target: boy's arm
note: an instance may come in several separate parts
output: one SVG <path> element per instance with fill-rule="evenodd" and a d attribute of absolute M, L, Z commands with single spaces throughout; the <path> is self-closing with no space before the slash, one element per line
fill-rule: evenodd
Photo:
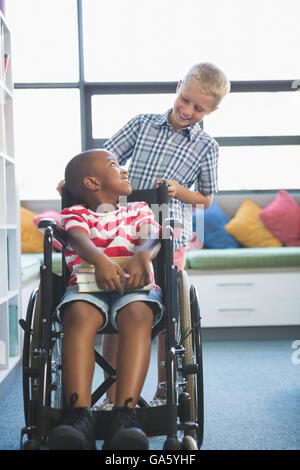
<path fill-rule="evenodd" d="M 137 115 L 125 124 L 120 130 L 104 143 L 104 148 L 113 153 L 119 160 L 119 164 L 124 165 L 126 162 L 132 155 L 136 142 L 140 126 L 140 115 Z"/>
<path fill-rule="evenodd" d="M 157 181 L 156 184 L 158 184 L 163 180 L 168 182 L 168 193 L 170 199 L 175 198 L 187 204 L 191 204 L 194 208 L 198 204 L 203 204 L 205 209 L 209 208 L 211 204 L 213 199 L 213 195 L 203 195 L 202 193 L 189 190 L 175 181 L 168 179 L 164 178 Z"/>
<path fill-rule="evenodd" d="M 99 250 L 90 239 L 88 234 L 85 230 L 78 227 L 75 227 L 68 230 L 68 240 L 73 249 L 82 260 L 83 258 L 86 262 L 95 266 L 95 276 L 98 287 L 107 291 L 110 290 L 114 291 L 116 290 L 121 294 L 125 291 L 121 282 L 120 283 L 120 278 L 127 278 L 129 277 L 118 264 L 114 263 L 109 257 L 99 251 Z"/>

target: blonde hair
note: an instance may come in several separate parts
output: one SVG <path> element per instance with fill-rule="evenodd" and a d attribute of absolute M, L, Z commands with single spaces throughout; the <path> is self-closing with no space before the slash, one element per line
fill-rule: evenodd
<path fill-rule="evenodd" d="M 211 63 L 198 63 L 193 66 L 189 71 L 183 80 L 183 84 L 187 84 L 191 82 L 197 83 L 202 93 L 216 98 L 216 105 L 220 103 L 224 96 L 229 92 L 230 88 L 230 83 L 225 74 L 218 67 Z"/>

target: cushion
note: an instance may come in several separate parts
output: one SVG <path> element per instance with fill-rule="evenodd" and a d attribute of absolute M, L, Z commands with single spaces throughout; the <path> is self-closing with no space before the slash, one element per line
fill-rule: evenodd
<path fill-rule="evenodd" d="M 207 270 L 240 269 L 255 269 L 276 268 L 280 269 L 285 268 L 300 268 L 300 247 L 263 247 L 261 248 L 222 249 L 218 250 L 204 249 L 191 251 L 187 252 L 187 261 L 185 269 Z"/>
<path fill-rule="evenodd" d="M 259 215 L 261 208 L 251 200 L 245 199 L 240 206 L 235 215 L 225 226 L 226 230 L 243 245 L 247 247 L 279 247 L 283 244 L 276 238 L 272 234 L 264 225 L 260 220 Z"/>
<path fill-rule="evenodd" d="M 36 227 L 37 227 L 38 224 L 40 220 L 45 219 L 52 219 L 59 223 L 60 221 L 60 217 L 59 213 L 53 210 L 47 210 L 42 213 L 34 215 L 33 221 Z M 53 246 L 56 250 L 60 251 L 63 249 L 62 248 L 61 244 L 57 241 L 53 239 Z"/>
<path fill-rule="evenodd" d="M 62 253 L 60 252 L 52 252 L 52 271 L 57 274 L 62 274 Z M 42 265 L 43 264 L 44 256 L 43 254 L 38 254 L 34 256 L 36 257 L 36 259 L 40 261 L 38 262 Z"/>
<path fill-rule="evenodd" d="M 22 283 L 28 282 L 29 281 L 39 275 L 41 263 L 39 258 L 37 257 L 40 255 L 24 254 L 21 257 L 21 277 Z"/>
<path fill-rule="evenodd" d="M 21 253 L 38 253 L 43 252 L 43 236 L 35 226 L 33 220 L 35 213 L 21 206 L 20 211 L 21 233 Z"/>
<path fill-rule="evenodd" d="M 193 233 L 193 236 L 187 251 L 193 250 L 197 250 L 202 249 L 204 245 L 203 241 L 202 241 L 197 237 L 196 233 Z"/>
<path fill-rule="evenodd" d="M 214 200 L 210 207 L 204 210 L 204 228 L 201 223 L 203 216 L 203 211 L 196 209 L 193 213 L 193 227 L 200 239 L 204 238 L 204 244 L 209 248 L 219 249 L 226 248 L 238 248 L 241 244 L 224 229 L 225 224 L 229 222 L 229 219 L 223 210 L 218 205 Z"/>
<path fill-rule="evenodd" d="M 260 211 L 259 216 L 265 227 L 279 240 L 286 246 L 300 246 L 300 208 L 294 198 L 285 191 L 281 190 L 277 194 L 275 199 L 266 207 Z"/>

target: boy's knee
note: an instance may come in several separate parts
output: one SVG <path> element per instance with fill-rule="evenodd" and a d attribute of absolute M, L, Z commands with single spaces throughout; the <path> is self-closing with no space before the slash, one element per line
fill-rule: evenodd
<path fill-rule="evenodd" d="M 84 325 L 87 321 L 87 316 L 85 312 L 79 309 L 75 309 L 70 306 L 69 307 L 64 309 L 63 316 L 62 315 L 64 327 L 73 327 L 80 326 Z"/>
<path fill-rule="evenodd" d="M 132 302 L 125 307 L 119 311 L 116 320 L 117 324 L 121 317 L 126 321 L 127 325 L 130 324 L 135 327 L 152 326 L 153 318 L 153 314 L 152 310 L 146 303 L 140 302 Z"/>
<path fill-rule="evenodd" d="M 91 326 L 95 319 L 101 323 L 101 316 L 100 312 L 94 312 L 88 304 L 84 303 L 75 302 L 73 303 L 67 304 L 63 312 L 62 316 L 64 328 L 75 328 L 77 327 L 82 328 Z"/>

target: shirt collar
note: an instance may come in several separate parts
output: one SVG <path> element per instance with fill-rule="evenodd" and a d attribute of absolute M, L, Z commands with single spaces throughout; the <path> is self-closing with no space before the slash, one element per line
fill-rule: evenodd
<path fill-rule="evenodd" d="M 178 132 L 181 132 L 192 140 L 202 131 L 201 127 L 199 123 L 194 124 L 194 125 L 184 128 L 180 131 Z M 160 126 L 167 125 L 172 128 L 168 118 L 169 114 L 172 110 L 172 108 L 167 110 L 164 114 L 159 115 L 156 121 L 155 122 L 156 125 Z"/>

